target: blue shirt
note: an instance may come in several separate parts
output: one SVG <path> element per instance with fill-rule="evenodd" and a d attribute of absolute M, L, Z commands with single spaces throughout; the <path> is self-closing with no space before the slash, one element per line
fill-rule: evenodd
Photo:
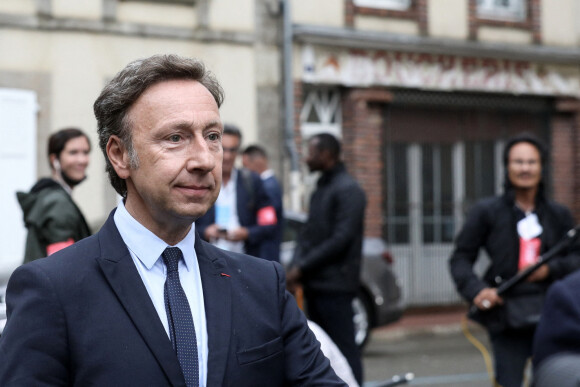
<path fill-rule="evenodd" d="M 170 246 L 138 222 L 126 209 L 121 200 L 114 215 L 114 220 L 123 240 L 127 246 L 136 267 L 169 338 L 169 329 L 164 300 L 164 285 L 166 278 L 166 267 L 161 256 L 164 250 Z M 205 387 L 207 378 L 208 340 L 202 283 L 196 253 L 194 248 L 195 240 L 195 224 L 192 224 L 191 229 L 185 238 L 176 245 L 170 247 L 178 247 L 182 251 L 184 259 L 179 262 L 179 273 L 180 281 L 188 300 L 194 321 L 198 348 L 199 372 L 200 387 Z"/>

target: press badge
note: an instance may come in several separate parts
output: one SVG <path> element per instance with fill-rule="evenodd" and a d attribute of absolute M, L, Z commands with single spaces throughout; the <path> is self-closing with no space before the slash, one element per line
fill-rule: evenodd
<path fill-rule="evenodd" d="M 517 223 L 517 227 L 520 245 L 519 256 L 518 269 L 521 270 L 532 264 L 537 263 L 540 255 L 541 240 L 538 236 L 542 233 L 543 229 L 539 222 L 537 215 L 533 213 L 531 213 Z"/>
<path fill-rule="evenodd" d="M 215 223 L 221 228 L 228 229 L 230 225 L 231 211 L 229 206 L 219 205 L 215 204 Z"/>

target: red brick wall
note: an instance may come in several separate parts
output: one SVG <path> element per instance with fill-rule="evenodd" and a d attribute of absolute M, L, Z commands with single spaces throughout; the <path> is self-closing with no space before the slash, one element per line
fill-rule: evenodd
<path fill-rule="evenodd" d="M 349 171 L 359 182 L 367 194 L 367 206 L 365 220 L 365 235 L 369 237 L 381 237 L 382 229 L 382 207 L 383 189 L 382 180 L 384 173 L 382 153 L 383 113 L 385 104 L 392 100 L 392 95 L 385 90 L 377 89 L 347 89 L 343 95 L 342 109 L 343 123 L 343 154 L 345 163 Z"/>
<path fill-rule="evenodd" d="M 553 199 L 567 206 L 573 211 L 575 191 L 576 187 L 575 171 L 576 167 L 575 163 L 576 155 L 576 131 L 572 124 L 571 115 L 558 114 L 553 116 L 551 120 L 551 156 L 553 195 Z"/>
<path fill-rule="evenodd" d="M 381 237 L 382 232 L 383 194 L 383 184 L 384 170 L 382 150 L 384 143 L 384 108 L 392 99 L 392 95 L 384 89 L 374 88 L 344 88 L 342 97 L 343 158 L 350 173 L 359 181 L 366 193 L 368 201 L 365 224 L 365 235 L 369 237 Z M 573 99 L 561 99 L 556 104 L 556 112 L 551 116 L 550 127 L 552 182 L 554 199 L 570 208 L 576 220 L 580 223 L 580 201 L 577 193 L 580 189 L 580 101 Z M 294 86 L 295 94 L 295 138 L 298 152 L 301 153 L 303 140 L 300 131 L 299 113 L 302 107 L 303 89 L 301 82 L 296 82 Z M 441 130 L 429 131 L 420 130 L 422 140 L 429 140 L 429 134 L 437 133 L 437 141 L 454 140 L 458 134 L 452 131 L 448 133 Z M 389 132 L 390 140 L 399 135 L 408 141 L 416 129 L 426 127 L 418 122 L 410 121 L 401 134 Z M 490 137 L 497 138 L 500 134 L 491 129 L 501 126 L 493 124 L 493 119 L 489 126 L 484 125 L 486 129 L 483 134 L 479 130 L 472 134 L 479 139 Z M 519 125 L 511 124 L 510 128 L 515 131 L 528 130 L 534 126 L 520 116 L 518 120 Z M 418 113 L 405 116 L 405 122 L 411 118 L 419 120 L 423 117 Z M 469 132 L 462 132 L 461 138 L 472 138 Z M 430 113 L 430 126 L 438 123 Z M 485 124 L 479 115 L 479 126 Z M 502 133 L 503 137 L 514 133 Z M 391 116 L 393 121 L 397 116 Z"/>
<path fill-rule="evenodd" d="M 575 99 L 561 99 L 556 102 L 556 113 L 552 116 L 551 123 L 551 153 L 554 194 L 554 199 L 567 206 L 571 209 L 576 220 L 576 222 L 580 222 L 580 202 L 578 199 L 578 193 L 580 189 L 580 154 L 578 153 L 580 149 L 580 101 Z"/>

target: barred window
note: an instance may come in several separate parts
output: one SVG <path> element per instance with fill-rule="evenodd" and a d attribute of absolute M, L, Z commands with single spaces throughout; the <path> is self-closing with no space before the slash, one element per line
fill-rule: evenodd
<path fill-rule="evenodd" d="M 412 0 L 354 0 L 354 5 L 360 7 L 377 8 L 382 9 L 393 10 L 397 10 L 401 11 L 408 10 L 411 6 Z"/>
<path fill-rule="evenodd" d="M 477 0 L 477 17 L 484 19 L 514 21 L 525 21 L 527 13 L 526 0 Z"/>
<path fill-rule="evenodd" d="M 125 2 L 136 2 L 153 3 L 170 4 L 187 5 L 191 5 L 191 6 L 195 5 L 198 0 L 120 0 L 118 1 Z"/>

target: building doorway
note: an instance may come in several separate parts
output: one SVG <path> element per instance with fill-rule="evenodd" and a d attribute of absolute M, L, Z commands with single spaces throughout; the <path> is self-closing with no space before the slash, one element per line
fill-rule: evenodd
<path fill-rule="evenodd" d="M 525 131 L 533 133 L 548 142 L 549 137 L 547 100 L 453 94 L 431 93 L 426 96 L 419 93 L 412 95 L 399 93 L 392 104 L 385 110 L 383 155 L 384 159 L 383 236 L 395 258 L 395 269 L 401 280 L 406 304 L 413 306 L 452 304 L 460 301 L 449 276 L 447 261 L 452 251 L 454 238 L 462 226 L 466 212 L 479 199 L 501 193 L 503 189 L 503 147 L 507 138 L 517 133 Z M 476 270 L 483 271 L 487 263 L 481 260 Z"/>

